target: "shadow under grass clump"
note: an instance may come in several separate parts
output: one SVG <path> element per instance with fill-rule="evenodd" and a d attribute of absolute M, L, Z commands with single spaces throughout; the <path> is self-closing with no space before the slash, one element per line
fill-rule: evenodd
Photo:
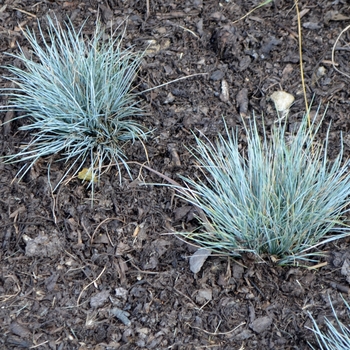
<path fill-rule="evenodd" d="M 231 133 L 227 130 L 227 138 L 220 135 L 215 143 L 196 137 L 197 147 L 192 152 L 205 179 L 205 183 L 199 179 L 182 178 L 188 186 L 178 189 L 179 196 L 199 208 L 201 212 L 202 229 L 194 232 L 179 232 L 182 236 L 202 246 L 225 254 L 237 256 L 244 252 L 251 252 L 260 256 L 268 256 L 280 264 L 296 264 L 315 261 L 314 257 L 323 254 L 315 250 L 316 246 L 350 235 L 349 227 L 343 220 L 346 212 L 350 191 L 349 160 L 342 164 L 343 149 L 332 163 L 327 160 L 328 132 L 324 144 L 316 143 L 315 136 L 321 124 L 314 123 L 308 127 L 308 119 L 306 115 L 295 134 L 291 136 L 286 135 L 287 122 L 276 123 L 272 128 L 269 138 L 265 129 L 261 138 L 259 134 L 255 118 L 244 128 L 247 135 L 247 148 L 245 154 L 240 154 L 237 133 Z"/>
<path fill-rule="evenodd" d="M 32 140 L 15 154 L 5 157 L 5 162 L 9 163 L 23 161 L 30 163 L 19 171 L 18 176 L 22 177 L 39 158 L 59 153 L 66 162 L 73 160 L 64 176 L 66 176 L 77 163 L 75 174 L 87 163 L 89 170 L 85 172 L 90 179 L 99 179 L 103 166 L 116 165 L 122 164 L 130 174 L 123 149 L 127 141 L 144 140 L 147 134 L 142 125 L 134 121 L 133 117 L 142 115 L 142 110 L 138 108 L 132 90 L 132 84 L 143 58 L 143 53 L 135 53 L 132 48 L 124 49 L 121 46 L 122 37 L 111 38 L 104 40 L 101 25 L 97 24 L 96 29 L 90 40 L 84 40 L 82 32 L 84 24 L 77 32 L 69 21 L 64 29 L 58 22 L 48 17 L 47 37 L 39 24 L 39 37 L 28 29 L 22 32 L 32 47 L 33 57 L 28 59 L 20 47 L 20 55 L 10 54 L 13 58 L 19 59 L 25 67 L 23 70 L 14 66 L 6 67 L 11 74 L 7 79 L 14 83 L 14 88 L 3 89 L 2 94 L 9 97 L 9 105 L 1 108 L 23 113 L 19 118 L 28 118 L 28 122 L 19 129 L 31 132 Z M 92 187 L 95 181 L 91 181 Z"/>

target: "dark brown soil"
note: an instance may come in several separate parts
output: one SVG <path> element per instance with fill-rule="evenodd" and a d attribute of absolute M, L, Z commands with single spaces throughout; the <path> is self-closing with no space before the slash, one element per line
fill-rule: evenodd
<path fill-rule="evenodd" d="M 47 174 L 49 159 L 39 162 L 20 183 L 12 182 L 22 164 L 1 165 L 0 190 L 0 259 L 0 349 L 210 349 L 309 349 L 308 342 L 317 348 L 308 313 L 309 311 L 323 328 L 323 316 L 332 317 L 328 294 L 341 320 L 349 322 L 339 293 L 348 298 L 350 277 L 341 269 L 350 259 L 349 240 L 343 240 L 322 248 L 327 254 L 324 266 L 313 269 L 278 267 L 268 260 L 264 263 L 253 261 L 250 256 L 235 260 L 220 256 L 209 257 L 198 274 L 193 274 L 189 267 L 189 258 L 196 250 L 169 233 L 197 223 L 189 218 L 188 204 L 177 199 L 170 188 L 155 186 L 140 186 L 140 183 L 162 183 L 162 178 L 132 163 L 133 181 L 124 174 L 121 186 L 115 169 L 104 174 L 95 194 L 94 207 L 90 205 L 91 191 L 76 178 L 52 193 L 51 189 L 64 173 L 65 163 L 52 163 L 49 184 Z M 18 52 L 16 43 L 29 50 L 19 26 L 37 29 L 37 19 L 44 22 L 46 14 L 55 15 L 62 21 L 69 17 L 77 28 L 86 20 L 85 34 L 93 33 L 98 15 L 106 26 L 115 28 L 126 20 L 125 45 L 135 45 L 135 49 L 143 49 L 153 40 L 140 72 L 137 90 L 141 91 L 191 74 L 204 73 L 140 95 L 141 103 L 147 114 L 141 122 L 155 131 L 146 144 L 150 167 L 178 181 L 178 174 L 192 176 L 194 163 L 186 147 L 193 145 L 192 131 L 200 131 L 211 139 L 223 130 L 223 115 L 230 127 L 240 127 L 242 115 L 264 116 L 268 126 L 277 118 L 270 96 L 275 90 L 285 90 L 297 98 L 290 112 L 290 123 L 298 121 L 305 111 L 299 65 L 297 20 L 293 1 L 274 1 L 240 21 L 233 23 L 261 1 L 176 0 L 134 0 L 64 1 L 0 0 L 0 56 L 2 65 L 19 63 L 4 54 Z M 340 148 L 340 131 L 344 132 L 345 156 L 349 156 L 349 78 L 336 72 L 331 65 L 331 51 L 336 38 L 349 22 L 350 8 L 346 1 L 303 1 L 299 5 L 301 13 L 304 69 L 308 100 L 314 99 L 314 111 L 320 103 L 322 112 L 328 103 L 328 110 L 320 136 L 331 126 L 330 157 L 336 155 Z M 17 131 L 18 121 L 1 126 L 1 155 L 13 153 L 29 135 Z M 348 74 L 350 55 L 346 45 L 350 37 L 345 33 L 336 52 L 337 68 Z M 128 160 L 143 163 L 147 160 L 142 144 L 136 143 L 127 149 Z M 11 113 L 1 113 L 2 122 L 12 117 Z M 325 67 L 325 75 L 317 76 L 319 67 Z M 229 89 L 227 96 L 221 89 L 226 83 Z M 9 83 L 0 78 L 1 88 Z"/>

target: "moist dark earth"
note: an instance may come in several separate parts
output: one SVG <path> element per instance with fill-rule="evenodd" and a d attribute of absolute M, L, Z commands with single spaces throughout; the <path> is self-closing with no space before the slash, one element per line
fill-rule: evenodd
<path fill-rule="evenodd" d="M 0 349 L 310 349 L 308 342 L 317 349 L 318 345 L 311 330 L 310 312 L 324 331 L 324 316 L 333 319 L 330 299 L 340 320 L 347 324 L 349 320 L 341 295 L 348 300 L 350 289 L 346 266 L 350 258 L 349 239 L 319 247 L 325 254 L 318 265 L 303 267 L 279 267 L 268 257 L 263 261 L 244 255 L 241 259 L 217 255 L 210 256 L 196 275 L 190 270 L 189 259 L 197 248 L 177 238 L 173 232 L 194 229 L 198 226 L 191 207 L 177 197 L 170 187 L 153 185 L 167 181 L 135 163 L 130 163 L 133 180 L 124 172 L 120 184 L 117 169 L 109 169 L 95 189 L 94 202 L 91 208 L 91 191 L 81 180 L 74 178 L 52 191 L 69 164 L 42 158 L 21 182 L 13 181 L 22 164 L 0 164 L 0 242 Z M 193 134 L 204 134 L 211 140 L 224 131 L 224 119 L 230 128 L 242 128 L 242 119 L 255 115 L 258 121 L 264 120 L 267 128 L 279 118 L 270 97 L 274 91 L 283 90 L 296 97 L 288 118 L 290 125 L 299 121 L 306 111 L 300 73 L 297 15 L 293 1 L 273 1 L 239 21 L 260 1 L 167 0 L 51 1 L 0 0 L 0 50 L 1 66 L 20 63 L 4 53 L 18 53 L 17 43 L 30 52 L 20 28 L 27 26 L 37 32 L 39 20 L 45 29 L 46 15 L 55 16 L 62 23 L 69 18 L 77 29 L 86 21 L 83 33 L 88 37 L 93 33 L 98 19 L 103 23 L 107 34 L 116 29 L 125 30 L 123 46 L 147 51 L 134 87 L 145 115 L 137 120 L 152 132 L 144 146 L 140 143 L 128 144 L 125 150 L 129 161 L 145 164 L 162 174 L 180 182 L 179 175 L 194 177 L 198 168 L 187 148 L 195 145 Z M 302 45 L 306 95 L 309 102 L 313 99 L 312 113 L 320 106 L 321 114 L 328 108 L 319 136 L 323 138 L 330 125 L 329 158 L 334 158 L 340 151 L 342 132 L 345 158 L 350 156 L 349 77 L 333 69 L 332 48 L 340 32 L 349 24 L 350 6 L 345 0 L 332 1 L 299 1 L 302 30 Z M 1 155 L 13 154 L 31 136 L 17 130 L 22 121 L 0 125 Z M 334 61 L 338 70 L 349 74 L 349 35 L 346 31 L 337 44 Z M 189 78 L 146 92 L 142 91 L 185 77 Z M 2 123 L 16 116 L 10 112 L 1 112 Z M 8 87 L 8 81 L 0 77 L 1 88 Z M 1 77 L 7 74 L 1 67 Z M 47 174 L 50 163 L 50 182 Z M 3 95 L 1 104 L 7 104 Z"/>

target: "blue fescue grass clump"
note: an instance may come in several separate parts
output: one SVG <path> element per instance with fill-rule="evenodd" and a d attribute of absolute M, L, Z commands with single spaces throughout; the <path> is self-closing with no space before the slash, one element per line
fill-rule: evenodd
<path fill-rule="evenodd" d="M 349 326 L 344 325 L 339 319 L 337 314 L 331 302 L 330 302 L 335 319 L 335 324 L 325 317 L 325 324 L 327 328 L 327 332 L 322 332 L 319 327 L 315 319 L 309 314 L 312 320 L 313 324 L 313 328 L 311 329 L 314 333 L 316 337 L 320 350 L 350 350 L 350 330 Z M 349 320 L 350 322 L 350 306 L 342 296 L 344 302 L 347 309 Z M 313 350 L 314 348 L 310 345 Z"/>
<path fill-rule="evenodd" d="M 2 94 L 9 97 L 9 104 L 5 108 L 23 113 L 18 118 L 29 118 L 20 130 L 31 132 L 32 140 L 15 154 L 6 157 L 5 161 L 10 163 L 20 161 L 28 162 L 28 166 L 20 171 L 21 177 L 39 158 L 59 153 L 66 162 L 70 161 L 66 176 L 77 163 L 75 174 L 84 166 L 89 166 L 89 178 L 98 179 L 104 166 L 116 165 L 119 171 L 122 163 L 130 175 L 123 148 L 127 141 L 144 140 L 146 136 L 143 126 L 131 118 L 142 115 L 142 110 L 138 108 L 132 89 L 132 84 L 141 64 L 143 53 L 135 53 L 132 48 L 122 49 L 120 36 L 104 40 L 102 27 L 97 23 L 96 30 L 90 39 L 83 37 L 83 26 L 77 31 L 70 22 L 63 27 L 57 21 L 48 17 L 48 27 L 46 36 L 40 24 L 38 37 L 28 29 L 23 32 L 31 47 L 33 57 L 27 57 L 21 48 L 19 55 L 9 54 L 14 58 L 20 59 L 24 69 L 13 66 L 7 67 L 11 75 L 8 79 L 16 85 L 13 89 L 3 89 Z"/>
<path fill-rule="evenodd" d="M 342 164 L 342 150 L 336 159 L 331 162 L 327 160 L 328 132 L 324 144 L 317 143 L 315 137 L 320 125 L 313 123 L 309 129 L 306 115 L 295 134 L 287 136 L 287 122 L 273 125 L 270 136 L 265 129 L 260 138 L 255 117 L 244 131 L 247 136 L 247 147 L 245 152 L 241 154 L 237 133 L 227 131 L 227 138 L 220 135 L 214 143 L 205 138 L 196 137 L 197 146 L 192 152 L 205 181 L 199 179 L 183 178 L 187 186 L 179 189 L 178 195 L 199 208 L 202 229 L 192 232 L 179 233 L 200 245 L 225 254 L 238 255 L 244 252 L 251 252 L 259 256 L 269 256 L 280 264 L 299 264 L 300 262 L 315 261 L 313 257 L 322 254 L 315 251 L 316 246 L 349 235 L 349 227 L 343 221 L 347 208 L 350 191 L 350 178 L 348 174 L 349 160 Z"/>

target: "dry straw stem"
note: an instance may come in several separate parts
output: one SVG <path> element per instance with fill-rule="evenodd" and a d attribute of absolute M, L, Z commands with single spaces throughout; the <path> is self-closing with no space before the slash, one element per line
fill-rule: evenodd
<path fill-rule="evenodd" d="M 84 287 L 80 293 L 77 300 L 76 305 L 76 306 L 80 306 L 80 303 L 79 303 L 82 296 L 85 290 L 89 288 L 92 284 L 96 284 L 96 283 L 101 277 L 105 271 L 107 267 L 106 265 L 101 272 L 97 277 L 96 279 L 95 279 Z"/>
<path fill-rule="evenodd" d="M 237 20 L 231 23 L 234 24 L 244 19 L 250 15 L 256 10 L 268 4 L 274 0 L 266 0 L 264 1 L 251 10 L 243 16 Z"/>
<path fill-rule="evenodd" d="M 302 41 L 301 22 L 300 15 L 299 11 L 298 2 L 299 1 L 295 0 L 295 6 L 297 14 L 298 26 L 298 43 L 299 49 L 300 69 L 301 81 L 302 85 L 304 98 L 305 104 L 305 109 L 308 113 L 309 111 L 309 107 L 306 94 L 306 90 L 304 76 L 303 62 L 302 47 Z M 309 115 L 308 117 L 308 122 L 310 128 L 311 125 L 311 121 Z"/>
<path fill-rule="evenodd" d="M 341 37 L 344 33 L 350 29 L 350 25 L 348 25 L 345 29 L 344 28 L 338 36 L 334 44 L 332 49 L 332 53 L 331 57 L 332 65 L 334 69 L 335 70 L 341 74 L 347 77 L 348 78 L 350 78 L 350 75 L 347 74 L 341 71 L 336 67 L 335 56 L 335 52 L 337 48 L 337 45 Z"/>

